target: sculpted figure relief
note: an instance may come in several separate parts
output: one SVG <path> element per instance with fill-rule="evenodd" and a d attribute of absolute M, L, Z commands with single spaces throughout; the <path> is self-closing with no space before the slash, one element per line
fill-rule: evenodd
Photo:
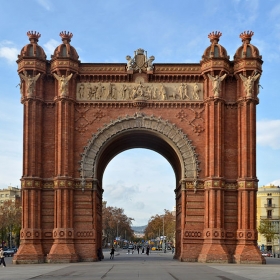
<path fill-rule="evenodd" d="M 160 94 L 162 98 L 162 100 L 167 100 L 168 98 L 166 90 L 163 84 L 161 84 L 160 89 Z"/>
<path fill-rule="evenodd" d="M 104 90 L 105 92 L 105 88 L 101 83 L 100 81 L 97 88 L 97 94 L 96 95 L 97 99 L 101 100 L 103 96 Z"/>
<path fill-rule="evenodd" d="M 91 87 L 90 85 L 88 88 L 88 95 L 89 99 L 96 99 L 97 88 L 98 87 L 94 85 L 94 86 Z"/>
<path fill-rule="evenodd" d="M 200 89 L 198 83 L 195 83 L 194 87 L 193 88 L 193 99 L 198 100 L 199 100 L 199 95 Z"/>
<path fill-rule="evenodd" d="M 132 60 L 131 56 L 127 55 L 126 57 L 127 63 L 127 67 L 126 65 L 127 70 L 132 70 L 133 68 L 133 58 Z"/>
<path fill-rule="evenodd" d="M 27 75 L 26 72 L 23 74 L 19 74 L 22 79 L 23 80 L 25 81 L 27 90 L 27 95 L 28 97 L 32 97 L 35 89 L 36 82 L 40 76 L 40 73 L 33 77 L 31 75 Z M 22 95 L 23 94 L 22 87 L 22 82 L 20 86 L 21 90 Z"/>
<path fill-rule="evenodd" d="M 148 60 L 147 61 L 147 71 L 151 71 L 152 70 L 154 66 L 153 67 L 153 62 L 155 59 L 155 57 L 154 56 L 150 56 Z"/>
<path fill-rule="evenodd" d="M 241 78 L 243 82 L 243 85 L 245 89 L 246 95 L 248 97 L 252 97 L 254 92 L 254 82 L 260 77 L 260 73 L 257 74 L 255 71 L 254 75 L 250 76 L 247 78 L 241 74 L 238 75 L 241 77 Z"/>
<path fill-rule="evenodd" d="M 179 92 L 180 99 L 184 100 L 184 99 L 188 100 L 190 99 L 188 95 L 188 88 L 187 84 L 181 83 L 178 89 L 178 94 Z"/>
<path fill-rule="evenodd" d="M 79 88 L 79 95 L 81 99 L 84 97 L 84 84 L 81 84 Z"/>
<path fill-rule="evenodd" d="M 221 89 L 220 90 L 221 83 L 225 78 L 228 75 L 226 74 L 222 75 L 224 76 L 215 75 L 217 76 L 212 76 L 209 74 L 207 74 L 209 78 L 212 82 L 212 89 L 214 96 L 215 97 L 219 97 Z"/>
<path fill-rule="evenodd" d="M 122 87 L 122 93 L 121 91 L 122 94 L 121 95 L 123 100 L 126 99 L 127 94 L 128 90 L 127 85 L 123 84 Z"/>
<path fill-rule="evenodd" d="M 61 96 L 66 96 L 68 92 L 68 83 L 71 78 L 73 74 L 72 73 L 66 77 L 64 75 L 60 76 L 59 76 L 55 73 L 54 72 L 54 77 L 58 80 L 59 84 L 59 92 Z"/>
<path fill-rule="evenodd" d="M 138 83 L 114 83 L 110 82 L 106 83 L 77 83 L 76 96 L 78 100 L 133 100 L 139 98 L 149 100 L 176 101 L 184 100 L 185 101 L 202 101 L 199 93 L 203 90 L 203 84 L 199 83 L 144 83 L 141 81 Z M 188 87 L 190 92 L 188 95 Z"/>

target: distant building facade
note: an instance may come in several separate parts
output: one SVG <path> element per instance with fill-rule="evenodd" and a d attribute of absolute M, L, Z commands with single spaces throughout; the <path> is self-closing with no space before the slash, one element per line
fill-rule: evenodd
<path fill-rule="evenodd" d="M 15 203 L 16 201 L 20 201 L 21 197 L 21 189 L 20 189 L 16 187 L 8 186 L 8 188 L 6 189 L 0 189 L 0 205 L 1 207 L 4 203 L 6 201 L 10 200 Z"/>
<path fill-rule="evenodd" d="M 275 228 L 276 232 L 280 233 L 280 186 L 270 185 L 268 186 L 264 186 L 259 188 L 257 194 L 257 228 L 262 220 L 267 220 L 271 221 L 272 226 Z M 261 250 L 265 251 L 280 252 L 280 245 L 279 243 L 280 239 L 279 235 L 278 237 L 272 240 L 267 240 L 262 234 L 258 233 L 258 245 Z"/>

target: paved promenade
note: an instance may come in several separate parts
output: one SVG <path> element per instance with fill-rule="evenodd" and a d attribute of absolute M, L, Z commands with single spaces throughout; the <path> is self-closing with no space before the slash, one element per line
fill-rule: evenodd
<path fill-rule="evenodd" d="M 110 280 L 131 280 L 135 279 L 156 280 L 214 280 L 234 280 L 249 279 L 276 280 L 280 279 L 280 259 L 267 258 L 267 265 L 248 265 L 226 264 L 211 264 L 189 263 L 181 262 L 174 260 L 171 252 L 164 253 L 160 252 L 153 252 L 148 256 L 135 253 L 128 255 L 126 250 L 121 250 L 116 253 L 114 260 L 109 260 L 109 252 L 104 252 L 104 258 L 101 262 L 61 264 L 11 265 L 11 257 L 5 258 L 7 264 L 7 268 L 0 267 L 0 279 L 7 280 L 25 280 L 29 279 L 36 280 L 50 280 L 55 279 L 66 280 L 71 279 L 80 280 L 93 280 L 97 279 Z"/>

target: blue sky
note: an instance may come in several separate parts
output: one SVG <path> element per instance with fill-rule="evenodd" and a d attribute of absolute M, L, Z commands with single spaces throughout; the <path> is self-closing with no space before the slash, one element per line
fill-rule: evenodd
<path fill-rule="evenodd" d="M 71 43 L 76 49 L 82 62 L 126 62 L 126 55 L 133 56 L 136 49 L 142 48 L 155 57 L 154 63 L 175 62 L 200 62 L 203 52 L 210 44 L 208 34 L 213 31 L 219 31 L 223 33 L 219 43 L 225 47 L 232 60 L 236 50 L 241 44 L 240 33 L 251 29 L 254 33 L 251 43 L 258 47 L 263 58 L 263 74 L 259 82 L 263 88 L 259 94 L 260 102 L 257 108 L 257 174 L 260 186 L 272 183 L 280 185 L 280 111 L 279 107 L 280 97 L 279 85 L 280 75 L 280 2 L 276 0 L 201 0 L 175 0 L 171 1 L 161 0 L 97 0 L 91 1 L 55 0 L 13 0 L 9 1 L 1 1 L 0 22 L 0 189 L 5 188 L 9 185 L 20 186 L 20 179 L 22 172 L 22 106 L 20 102 L 19 82 L 16 60 L 21 48 L 29 42 L 25 32 L 32 30 L 42 33 L 38 44 L 43 47 L 49 60 L 54 50 L 61 42 L 59 35 L 60 31 L 69 31 L 74 34 Z M 159 155 L 151 151 L 143 150 L 130 150 L 119 155 L 110 162 L 104 174 L 104 198 L 109 205 L 123 208 L 128 216 L 135 218 L 134 226 L 146 224 L 151 215 L 163 213 L 164 209 L 172 210 L 175 200 L 174 193 L 175 183 L 174 174 L 169 164 Z M 125 173 L 119 167 L 126 166 Z"/>

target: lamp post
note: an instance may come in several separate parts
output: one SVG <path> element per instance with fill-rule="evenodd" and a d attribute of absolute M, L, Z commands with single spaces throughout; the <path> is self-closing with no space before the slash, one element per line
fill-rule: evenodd
<path fill-rule="evenodd" d="M 163 235 L 162 248 L 164 251 L 165 254 L 166 252 L 166 246 L 165 242 L 164 227 L 164 215 L 161 216 L 163 220 Z"/>
<path fill-rule="evenodd" d="M 118 240 L 119 242 L 118 233 L 118 226 L 119 220 L 117 220 L 117 232 L 116 243 L 118 248 Z"/>

